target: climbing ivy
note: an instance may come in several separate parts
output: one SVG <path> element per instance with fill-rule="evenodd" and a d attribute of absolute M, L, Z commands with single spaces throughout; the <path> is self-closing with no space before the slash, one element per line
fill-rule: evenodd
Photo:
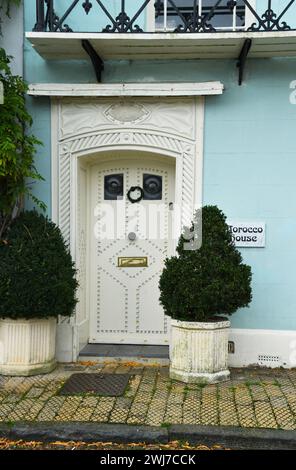
<path fill-rule="evenodd" d="M 30 182 L 43 179 L 34 166 L 34 159 L 36 152 L 36 147 L 42 143 L 33 135 L 30 135 L 29 131 L 32 124 L 32 119 L 26 108 L 25 95 L 28 87 L 22 77 L 13 75 L 11 71 L 10 64 L 12 57 L 8 56 L 4 49 L 0 47 L 0 81 L 3 87 L 4 95 L 4 104 L 0 104 L 0 243 L 3 238 L 5 232 L 13 220 L 19 213 L 23 206 L 23 202 L 25 195 L 30 196 L 38 207 L 45 209 L 45 205 L 32 194 Z M 11 7 L 20 5 L 23 0 L 0 0 L 0 36 L 2 35 L 1 28 L 1 21 L 3 22 L 5 16 L 10 17 Z"/>
<path fill-rule="evenodd" d="M 4 104 L 0 104 L 0 240 L 13 219 L 22 209 L 24 196 L 27 195 L 31 197 L 36 205 L 44 209 L 45 205 L 32 194 L 31 189 L 30 181 L 43 179 L 34 166 L 34 158 L 36 151 L 36 147 L 42 143 L 35 136 L 30 134 L 29 130 L 32 124 L 32 119 L 26 108 L 25 98 L 25 94 L 27 90 L 27 85 L 21 77 L 13 75 L 10 68 L 11 57 L 8 56 L 3 48 L 0 48 L 0 82 L 2 82 L 4 91 Z"/>

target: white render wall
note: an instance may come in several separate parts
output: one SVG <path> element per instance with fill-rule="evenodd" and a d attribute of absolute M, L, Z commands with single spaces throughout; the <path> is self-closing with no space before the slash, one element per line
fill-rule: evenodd
<path fill-rule="evenodd" d="M 7 18 L 5 15 L 3 15 L 1 27 L 2 31 L 2 38 L 0 35 L 0 47 L 5 49 L 8 55 L 15 57 L 12 63 L 12 73 L 16 75 L 23 75 L 23 56 L 24 34 L 24 23 L 23 4 L 19 7 L 15 6 L 11 7 L 11 18 Z"/>
<path fill-rule="evenodd" d="M 256 366 L 276 368 L 274 367 L 292 368 L 296 368 L 296 331 L 278 330 L 250 329 L 231 328 L 229 332 L 229 341 L 234 342 L 234 353 L 228 355 L 229 367 L 245 367 L 253 365 Z"/>

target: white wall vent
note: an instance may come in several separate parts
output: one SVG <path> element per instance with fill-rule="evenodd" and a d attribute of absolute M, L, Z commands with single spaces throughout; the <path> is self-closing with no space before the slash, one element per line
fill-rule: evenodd
<path fill-rule="evenodd" d="M 266 366 L 276 367 L 282 365 L 282 361 L 281 357 L 277 355 L 259 354 L 258 357 L 258 361 L 259 365 Z"/>

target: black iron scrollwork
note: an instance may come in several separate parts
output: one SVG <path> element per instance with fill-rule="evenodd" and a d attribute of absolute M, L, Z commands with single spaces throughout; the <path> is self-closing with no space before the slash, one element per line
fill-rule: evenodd
<path fill-rule="evenodd" d="M 92 3 L 88 0 L 86 0 L 82 5 L 82 6 L 86 13 L 88 16 L 88 14 L 92 8 L 93 7 Z"/>
<path fill-rule="evenodd" d="M 118 16 L 114 19 L 103 3 L 99 0 L 97 2 L 109 19 L 112 22 L 104 28 L 102 32 L 109 33 L 114 33 L 116 32 L 121 33 L 125 33 L 129 32 L 134 33 L 140 33 L 144 31 L 139 25 L 135 24 L 136 21 L 140 16 L 150 2 L 152 0 L 145 0 L 142 5 L 137 11 L 132 18 L 128 15 L 126 11 L 125 0 L 121 0 L 121 10 Z"/>
<path fill-rule="evenodd" d="M 135 33 L 139 32 L 143 32 L 139 25 L 132 26 L 134 25 L 132 25 L 130 17 L 127 15 L 125 11 L 121 11 L 119 15 L 116 17 L 115 22 L 112 22 L 112 25 L 107 25 L 103 30 L 103 32 L 111 33 L 120 32 L 131 32 Z"/>
<path fill-rule="evenodd" d="M 256 32 L 261 31 L 280 31 L 291 30 L 291 27 L 284 21 L 280 23 L 281 20 L 286 13 L 295 2 L 295 0 L 290 0 L 282 12 L 278 16 L 272 8 L 272 0 L 268 0 L 268 7 L 266 11 L 260 17 L 252 6 L 248 0 L 243 0 L 247 9 L 250 11 L 256 20 L 251 25 L 247 30 L 248 31 Z"/>
<path fill-rule="evenodd" d="M 83 8 L 87 16 L 95 5 L 108 20 L 108 24 L 101 31 L 105 33 L 142 33 L 143 29 L 139 20 L 145 22 L 144 14 L 153 3 L 156 20 L 167 14 L 167 18 L 174 18 L 174 33 L 214 33 L 219 31 L 219 18 L 224 19 L 230 14 L 240 19 L 240 28 L 234 28 L 229 24 L 227 28 L 223 28 L 223 32 L 231 31 L 236 32 L 246 28 L 246 31 L 256 32 L 263 31 L 287 31 L 293 29 L 288 24 L 285 16 L 287 12 L 291 13 L 291 7 L 296 4 L 296 0 L 286 0 L 286 5 L 280 12 L 277 4 L 277 8 L 273 8 L 273 0 L 266 0 L 267 9 L 262 13 L 258 13 L 250 0 L 213 0 L 202 5 L 200 0 L 188 0 L 187 4 L 182 6 L 175 0 L 167 0 L 166 13 L 164 9 L 164 0 L 143 0 L 141 6 L 133 13 L 132 1 L 127 5 L 125 0 L 117 0 L 118 8 L 116 15 L 112 13 L 108 2 L 101 0 L 76 0 L 68 2 L 69 6 L 64 12 L 60 11 L 62 7 L 59 2 L 52 0 L 36 0 L 36 23 L 33 31 L 41 32 L 45 31 L 56 32 L 71 32 L 72 28 L 66 23 L 70 18 L 73 11 L 79 6 Z M 248 11 L 253 24 L 244 26 Z"/>
<path fill-rule="evenodd" d="M 179 25 L 173 32 L 179 33 L 183 33 L 187 32 L 191 33 L 204 32 L 214 32 L 217 30 L 208 22 L 213 16 L 214 10 L 219 4 L 222 0 L 217 0 L 216 5 L 211 9 L 209 13 L 203 15 L 199 15 L 199 10 L 198 1 L 196 0 L 193 1 L 192 10 L 192 14 L 187 18 L 181 13 L 180 8 L 177 7 L 173 0 L 168 0 L 168 3 L 180 18 L 183 24 Z"/>
<path fill-rule="evenodd" d="M 49 27 L 50 31 L 68 32 L 72 32 L 72 30 L 69 26 L 68 24 L 63 24 L 65 20 L 68 16 L 68 11 L 60 18 L 56 13 L 54 7 L 54 1 L 52 0 L 44 0 L 47 5 L 47 14 Z M 72 4 L 73 9 L 75 5 Z"/>
<path fill-rule="evenodd" d="M 234 9 L 237 5 L 237 1 L 235 0 L 229 0 L 227 3 L 227 7 L 231 10 L 229 11 L 233 11 Z"/>
<path fill-rule="evenodd" d="M 164 9 L 163 0 L 157 0 L 154 5 L 155 10 L 155 14 L 156 18 L 160 15 L 162 14 Z"/>

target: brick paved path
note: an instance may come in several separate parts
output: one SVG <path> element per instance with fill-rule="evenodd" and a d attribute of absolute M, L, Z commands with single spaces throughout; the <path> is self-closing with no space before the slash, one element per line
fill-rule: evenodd
<path fill-rule="evenodd" d="M 230 382 L 207 386 L 189 385 L 169 380 L 167 367 L 144 366 L 140 364 L 120 364 L 95 365 L 91 364 L 61 365 L 51 374 L 26 378 L 17 378 L 0 376 L 0 421 L 5 422 L 28 421 L 73 421 L 109 423 L 119 423 L 161 426 L 177 424 L 226 425 L 235 426 L 285 429 L 296 429 L 296 370 L 270 369 L 232 369 Z M 57 393 L 66 379 L 74 372 L 97 372 L 108 373 L 131 373 L 130 383 L 122 397 L 102 397 L 89 394 L 76 396 L 58 396 Z"/>

